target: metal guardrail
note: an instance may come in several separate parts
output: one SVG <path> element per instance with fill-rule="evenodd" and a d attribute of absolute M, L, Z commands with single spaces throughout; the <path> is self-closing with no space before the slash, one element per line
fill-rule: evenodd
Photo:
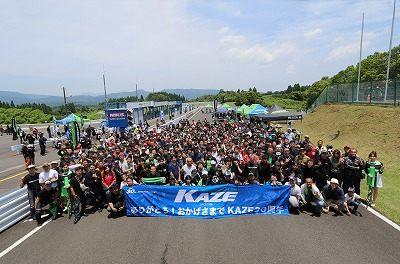
<path fill-rule="evenodd" d="M 27 187 L 23 187 L 25 188 L 18 189 L 5 194 L 0 197 L 0 233 L 29 215 L 30 209 L 27 191 Z"/>

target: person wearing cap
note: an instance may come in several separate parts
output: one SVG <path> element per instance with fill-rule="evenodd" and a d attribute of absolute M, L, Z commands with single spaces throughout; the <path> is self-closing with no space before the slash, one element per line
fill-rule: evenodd
<path fill-rule="evenodd" d="M 344 204 L 347 215 L 351 215 L 349 214 L 352 213 L 355 215 L 359 214 L 358 213 L 358 208 L 361 203 L 361 202 L 366 203 L 367 201 L 368 200 L 364 199 L 359 195 L 355 193 L 355 189 L 352 187 L 350 187 L 345 195 L 345 202 Z M 353 207 L 352 209 L 350 208 Z"/>
<path fill-rule="evenodd" d="M 44 185 L 51 185 L 49 186 L 53 189 L 56 189 L 58 185 L 57 180 L 58 182 L 59 176 L 59 175 L 57 171 L 53 169 L 51 169 L 49 164 L 48 163 L 44 163 L 42 166 L 43 170 L 39 175 L 39 183 L 43 189 Z"/>
<path fill-rule="evenodd" d="M 110 214 L 109 215 L 111 218 L 123 216 L 125 213 L 125 192 L 121 189 L 119 188 L 118 184 L 114 183 L 110 186 L 110 190 L 107 194 L 107 201 L 108 205 L 107 210 Z"/>
<path fill-rule="evenodd" d="M 85 192 L 88 188 L 84 183 L 85 178 L 82 172 L 82 167 L 78 165 L 75 169 L 75 171 L 71 177 L 70 182 L 70 189 L 71 197 L 73 201 L 73 205 L 74 223 L 75 224 L 79 221 L 82 216 L 86 214 L 85 209 L 86 211 L 86 199 Z"/>
<path fill-rule="evenodd" d="M 40 192 L 39 175 L 35 166 L 36 165 L 29 165 L 27 169 L 28 170 L 28 174 L 21 178 L 20 187 L 21 188 L 23 188 L 26 184 L 27 186 L 28 198 L 30 206 L 30 215 L 33 220 L 36 220 L 35 209 L 35 200 L 39 192 Z"/>
<path fill-rule="evenodd" d="M 322 191 L 323 196 L 325 201 L 325 205 L 324 212 L 325 212 L 329 211 L 330 207 L 337 215 L 343 215 L 341 211 L 345 209 L 344 203 L 345 203 L 344 191 L 339 185 L 339 181 L 335 178 L 330 179 L 330 183 L 325 186 Z"/>
<path fill-rule="evenodd" d="M 251 173 L 248 173 L 246 182 L 244 183 L 247 185 L 260 185 L 260 184 L 255 178 L 254 173 L 250 172 Z"/>
<path fill-rule="evenodd" d="M 59 173 L 60 173 L 59 162 L 60 161 L 54 160 L 49 164 L 51 165 L 51 169 L 52 169 L 58 172 Z"/>
<path fill-rule="evenodd" d="M 309 177 L 305 179 L 305 183 L 301 185 L 301 192 L 303 199 L 304 197 L 304 202 L 306 206 L 314 211 L 314 215 L 318 217 L 321 216 L 321 212 L 325 204 L 323 196 L 318 188 L 313 182 L 312 178 Z"/>
<path fill-rule="evenodd" d="M 300 187 L 296 184 L 296 178 L 292 176 L 290 177 L 289 178 L 289 182 L 286 182 L 285 185 L 290 185 L 290 191 L 289 204 L 289 208 L 293 213 L 298 214 L 299 211 L 298 210 L 304 199 L 303 199 Z"/>
<path fill-rule="evenodd" d="M 324 188 L 327 183 L 327 181 L 330 177 L 329 178 L 329 174 L 331 170 L 331 162 L 329 158 L 328 157 L 328 153 L 326 149 L 327 148 L 322 147 L 321 152 L 317 159 L 316 166 L 316 172 L 313 176 L 313 179 L 318 188 L 321 190 Z"/>

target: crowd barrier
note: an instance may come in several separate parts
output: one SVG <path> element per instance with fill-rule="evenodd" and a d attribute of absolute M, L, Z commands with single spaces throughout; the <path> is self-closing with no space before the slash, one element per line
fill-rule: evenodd
<path fill-rule="evenodd" d="M 30 209 L 27 191 L 26 187 L 20 189 L 14 190 L 1 196 L 0 197 L 0 233 L 29 215 Z"/>

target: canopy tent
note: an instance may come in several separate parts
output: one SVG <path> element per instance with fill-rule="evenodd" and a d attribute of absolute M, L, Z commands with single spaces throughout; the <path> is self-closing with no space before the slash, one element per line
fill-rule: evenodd
<path fill-rule="evenodd" d="M 227 113 L 229 110 L 227 108 L 221 107 L 217 109 L 216 113 L 219 114 Z"/>
<path fill-rule="evenodd" d="M 239 107 L 236 111 L 236 113 L 243 114 L 245 109 L 249 107 L 245 104 L 243 104 L 243 105 Z"/>
<path fill-rule="evenodd" d="M 264 121 L 278 121 L 295 120 L 299 120 L 303 119 L 302 113 L 294 112 L 287 111 L 285 112 L 269 113 L 259 114 L 255 116 L 255 117 L 260 119 Z"/>
<path fill-rule="evenodd" d="M 266 112 L 266 108 L 261 105 L 257 105 L 247 114 L 251 116 L 252 116 L 265 113 Z"/>
<path fill-rule="evenodd" d="M 77 115 L 76 115 L 73 113 L 71 113 L 71 114 L 64 118 L 60 120 L 55 120 L 55 123 L 58 125 L 66 125 L 70 123 L 75 121 L 80 124 L 82 123 L 82 118 Z"/>

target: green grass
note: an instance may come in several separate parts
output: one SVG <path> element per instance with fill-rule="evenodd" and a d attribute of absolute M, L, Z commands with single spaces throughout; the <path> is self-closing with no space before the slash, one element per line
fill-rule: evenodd
<path fill-rule="evenodd" d="M 292 109 L 299 110 L 304 109 L 305 105 L 305 101 L 297 101 L 292 99 L 282 98 L 281 95 L 264 95 L 263 98 L 263 103 L 261 103 L 265 106 L 268 106 L 277 105 L 283 108 L 288 109 Z"/>
<path fill-rule="evenodd" d="M 399 160 L 400 146 L 400 107 L 371 106 L 343 105 L 322 105 L 313 112 L 307 115 L 302 122 L 297 122 L 296 127 L 304 133 L 309 134 L 314 144 L 319 139 L 324 140 L 324 144 L 330 144 L 342 151 L 345 144 L 356 147 L 360 156 L 366 160 L 369 153 L 373 150 L 377 151 L 379 160 L 384 163 L 385 169 L 383 176 L 383 187 L 380 191 L 377 203 L 376 209 L 384 214 L 394 221 L 400 224 L 400 193 L 399 189 L 400 185 L 400 164 Z M 365 180 L 362 183 L 362 196 L 365 197 L 367 190 Z"/>

